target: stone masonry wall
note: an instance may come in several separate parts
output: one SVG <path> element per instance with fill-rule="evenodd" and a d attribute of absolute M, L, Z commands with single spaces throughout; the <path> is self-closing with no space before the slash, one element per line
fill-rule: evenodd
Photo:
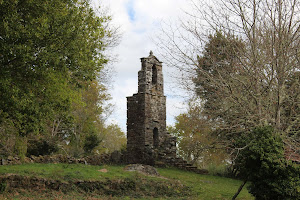
<path fill-rule="evenodd" d="M 145 146 L 144 147 L 145 141 L 145 135 L 144 131 L 145 127 L 144 123 L 145 119 L 145 102 L 144 95 L 138 94 L 136 94 L 131 97 L 127 97 L 127 108 L 128 106 L 127 113 L 128 118 L 127 123 L 127 150 L 128 154 L 127 157 L 130 163 L 137 163 L 141 160 L 142 160 L 144 156 L 143 154 Z"/>

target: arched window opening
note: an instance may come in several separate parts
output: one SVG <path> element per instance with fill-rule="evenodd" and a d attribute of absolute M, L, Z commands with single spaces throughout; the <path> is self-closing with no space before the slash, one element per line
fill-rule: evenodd
<path fill-rule="evenodd" d="M 155 128 L 153 130 L 153 145 L 156 149 L 159 145 L 159 135 L 158 130 L 159 129 Z"/>
<path fill-rule="evenodd" d="M 157 82 L 157 69 L 155 65 L 153 65 L 152 70 L 152 84 L 156 84 Z"/>

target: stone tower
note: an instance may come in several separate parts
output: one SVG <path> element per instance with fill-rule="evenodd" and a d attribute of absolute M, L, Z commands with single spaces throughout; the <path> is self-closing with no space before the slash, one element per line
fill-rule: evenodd
<path fill-rule="evenodd" d="M 167 137 L 166 126 L 166 98 L 164 95 L 164 90 L 162 68 L 162 63 L 153 54 L 151 50 L 148 57 L 141 58 L 141 69 L 138 73 L 138 93 L 132 95 L 134 96 L 127 97 L 127 150 L 129 163 L 137 163 L 152 164 L 157 156 L 158 149 L 160 148 Z"/>

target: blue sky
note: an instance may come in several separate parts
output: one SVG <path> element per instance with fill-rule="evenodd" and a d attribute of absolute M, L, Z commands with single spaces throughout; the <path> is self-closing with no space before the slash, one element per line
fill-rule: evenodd
<path fill-rule="evenodd" d="M 135 15 L 134 4 L 134 0 L 129 0 L 129 2 L 127 4 L 127 13 L 129 17 L 130 21 L 134 21 L 135 19 Z"/>

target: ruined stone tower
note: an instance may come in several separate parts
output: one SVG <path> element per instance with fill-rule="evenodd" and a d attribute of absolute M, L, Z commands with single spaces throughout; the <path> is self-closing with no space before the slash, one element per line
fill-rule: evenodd
<path fill-rule="evenodd" d="M 157 156 L 159 150 L 162 146 L 167 137 L 166 126 L 166 98 L 164 95 L 164 90 L 162 68 L 162 63 L 153 54 L 150 50 L 150 56 L 141 59 L 141 69 L 138 73 L 138 93 L 132 95 L 134 96 L 127 97 L 127 143 L 128 161 L 131 163 L 139 163 L 152 164 Z"/>

